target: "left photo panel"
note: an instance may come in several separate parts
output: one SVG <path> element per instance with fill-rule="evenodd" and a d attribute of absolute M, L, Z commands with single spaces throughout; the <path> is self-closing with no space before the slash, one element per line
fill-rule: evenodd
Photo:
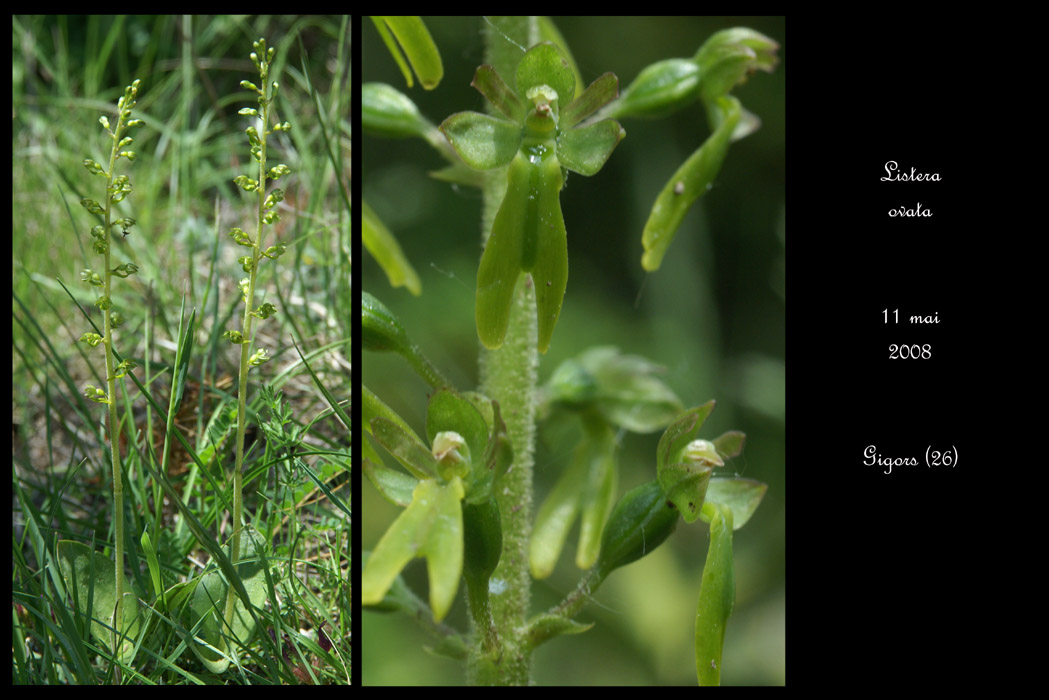
<path fill-rule="evenodd" d="M 13 684 L 269 684 L 350 685 L 355 679 L 352 656 L 351 406 L 354 400 L 352 334 L 356 313 L 352 265 L 351 144 L 353 20 L 349 15 L 16 15 L 12 17 L 12 532 Z"/>

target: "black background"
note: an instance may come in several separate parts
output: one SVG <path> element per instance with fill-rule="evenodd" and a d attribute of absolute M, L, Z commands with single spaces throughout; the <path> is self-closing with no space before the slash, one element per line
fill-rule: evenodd
<path fill-rule="evenodd" d="M 1014 474 L 1019 464 L 1009 459 L 1006 392 L 1013 392 L 1001 369 L 1024 359 L 1008 330 L 1015 303 L 1009 296 L 1016 229 L 1008 214 L 1017 208 L 1013 170 L 1003 163 L 1005 150 L 1025 146 L 1000 138 L 1013 106 L 1009 49 L 987 51 L 987 28 L 886 16 L 844 26 L 812 25 L 806 17 L 787 17 L 793 74 L 788 89 L 788 256 L 787 395 L 788 441 L 787 684 L 805 686 L 835 681 L 891 686 L 915 673 L 932 682 L 966 683 L 1000 677 L 979 670 L 998 667 L 1001 625 L 1011 619 L 1008 604 L 1015 568 L 997 477 Z M 890 159 L 904 172 L 939 173 L 942 182 L 881 182 Z M 917 458 L 920 466 L 865 466 L 863 450 L 872 444 L 883 457 Z M 931 344 L 930 359 L 888 359 L 891 344 Z M 956 448 L 957 466 L 925 466 L 926 449 Z M 919 205 L 933 213 L 929 218 L 889 218 L 888 210 Z M 939 315 L 939 325 L 911 325 L 910 315 Z"/>

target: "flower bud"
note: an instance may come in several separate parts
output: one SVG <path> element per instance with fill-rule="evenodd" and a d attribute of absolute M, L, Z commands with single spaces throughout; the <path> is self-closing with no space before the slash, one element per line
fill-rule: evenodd
<path fill-rule="evenodd" d="M 697 98 L 700 81 L 700 70 L 695 61 L 687 59 L 668 59 L 650 65 L 643 69 L 626 90 L 618 102 L 613 105 L 613 116 L 654 117 L 662 117 L 690 104 Z"/>
<path fill-rule="evenodd" d="M 370 133 L 393 138 L 422 137 L 434 128 L 421 114 L 412 100 L 391 86 L 375 82 L 363 84 L 361 93 L 362 115 L 362 126 Z"/>

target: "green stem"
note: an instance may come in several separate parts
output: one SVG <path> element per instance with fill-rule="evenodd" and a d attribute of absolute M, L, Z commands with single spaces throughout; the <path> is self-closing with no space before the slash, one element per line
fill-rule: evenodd
<path fill-rule="evenodd" d="M 524 275 L 517 285 L 507 333 L 502 348 L 493 351 L 481 350 L 480 364 L 482 391 L 489 397 L 499 402 L 514 452 L 514 463 L 504 476 L 497 496 L 503 520 L 503 550 L 499 565 L 492 577 L 493 589 L 500 591 L 491 597 L 491 612 L 498 638 L 499 652 L 494 658 L 483 653 L 484 635 L 476 635 L 467 664 L 467 677 L 471 684 L 527 685 L 531 678 L 531 653 L 525 635 L 530 595 L 530 575 L 528 569 L 528 546 L 532 522 L 532 480 L 535 428 L 534 424 L 538 358 L 535 293 L 530 278 Z M 502 75 L 514 75 L 524 47 L 531 46 L 538 38 L 538 26 L 535 17 L 490 17 L 485 21 L 486 61 Z M 484 192 L 483 232 L 486 239 L 506 188 L 505 169 L 488 176 Z"/>

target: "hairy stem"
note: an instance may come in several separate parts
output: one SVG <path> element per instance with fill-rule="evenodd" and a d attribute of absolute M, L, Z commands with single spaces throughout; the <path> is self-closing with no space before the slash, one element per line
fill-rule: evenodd
<path fill-rule="evenodd" d="M 475 635 L 467 669 L 468 681 L 474 684 L 528 685 L 531 675 L 531 654 L 524 638 L 530 599 L 530 575 L 528 569 L 528 549 L 532 520 L 532 480 L 535 428 L 534 424 L 538 358 L 535 293 L 530 278 L 524 275 L 518 282 L 503 347 L 493 351 L 482 350 L 480 363 L 482 390 L 487 396 L 499 402 L 514 452 L 514 463 L 503 477 L 497 496 L 503 521 L 503 550 L 500 562 L 492 578 L 491 612 L 498 634 L 499 652 L 494 660 L 483 653 L 484 635 Z M 485 20 L 486 61 L 502 75 L 514 75 L 524 47 L 531 46 L 538 39 L 538 27 L 534 17 L 490 17 Z M 484 192 L 483 232 L 486 240 L 506 188 L 505 169 L 488 176 Z"/>

